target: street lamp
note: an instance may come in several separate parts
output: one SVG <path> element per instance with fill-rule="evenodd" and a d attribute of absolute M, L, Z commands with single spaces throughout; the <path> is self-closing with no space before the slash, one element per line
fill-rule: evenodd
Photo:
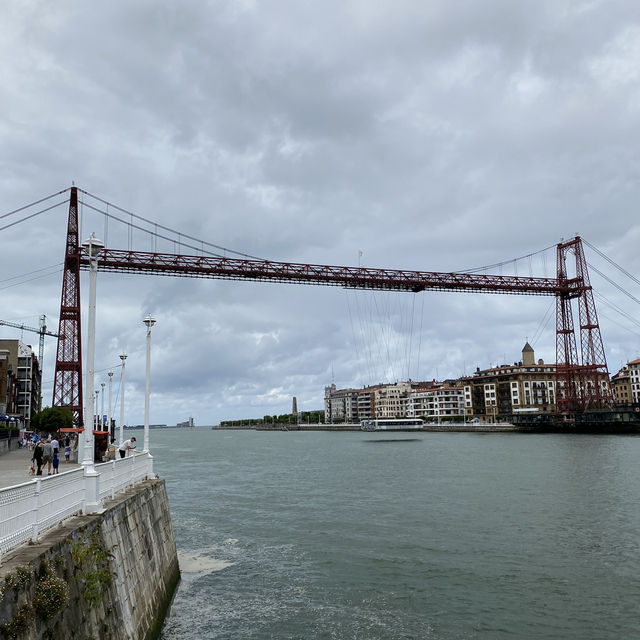
<path fill-rule="evenodd" d="M 123 427 L 124 419 L 124 383 L 125 365 L 125 361 L 127 357 L 126 353 L 123 352 L 119 357 L 120 357 L 122 363 L 121 368 L 120 393 L 120 423 L 119 428 L 120 436 L 119 443 L 121 446 L 124 441 Z"/>
<path fill-rule="evenodd" d="M 98 413 L 98 404 L 99 390 L 95 390 L 95 395 L 94 416 L 93 422 L 94 424 L 94 429 L 98 429 L 99 428 Z"/>
<path fill-rule="evenodd" d="M 156 321 L 150 314 L 143 321 L 147 328 L 146 339 L 146 367 L 145 390 L 145 410 L 144 433 L 143 451 L 149 452 L 149 393 L 150 371 L 150 352 L 151 330 Z"/>
<path fill-rule="evenodd" d="M 108 370 L 108 399 L 107 422 L 107 429 L 109 432 L 109 438 L 113 437 L 112 436 L 112 421 L 111 417 L 112 395 L 112 378 L 114 374 L 112 370 Z M 108 441 L 111 442 L 111 440 Z"/>
<path fill-rule="evenodd" d="M 92 429 L 94 374 L 95 336 L 96 306 L 96 287 L 98 264 L 98 257 L 104 247 L 103 243 L 92 234 L 82 245 L 83 252 L 88 256 L 90 262 L 89 277 L 89 303 L 86 377 L 85 382 L 84 433 L 83 464 L 86 490 L 85 513 L 91 513 L 101 508 L 101 502 L 98 490 L 98 476 L 94 467 L 94 441 Z"/>
<path fill-rule="evenodd" d="M 93 402 L 94 370 L 95 334 L 96 304 L 96 286 L 98 262 L 98 256 L 105 245 L 92 234 L 82 245 L 83 252 L 90 258 L 89 283 L 89 303 L 86 376 L 85 381 L 84 434 L 84 445 L 82 465 L 93 472 L 94 454 L 93 429 Z"/>
<path fill-rule="evenodd" d="M 103 426 L 104 406 L 104 396 L 105 382 L 101 382 L 101 410 L 99 418 L 99 422 L 101 427 Z"/>

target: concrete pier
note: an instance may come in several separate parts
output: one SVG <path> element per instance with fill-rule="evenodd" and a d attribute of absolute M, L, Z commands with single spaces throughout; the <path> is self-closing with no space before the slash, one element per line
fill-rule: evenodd
<path fill-rule="evenodd" d="M 116 495 L 112 500 L 105 499 L 102 513 L 72 516 L 34 540 L 0 556 L 0 637 L 36 640 L 51 638 L 118 640 L 152 640 L 158 636 L 180 576 L 177 555 L 164 479 L 153 478 L 141 481 Z M 31 454 L 28 450 L 12 451 L 0 457 L 0 486 L 4 487 L 31 480 L 27 469 Z M 70 469 L 72 464 L 60 463 Z"/>

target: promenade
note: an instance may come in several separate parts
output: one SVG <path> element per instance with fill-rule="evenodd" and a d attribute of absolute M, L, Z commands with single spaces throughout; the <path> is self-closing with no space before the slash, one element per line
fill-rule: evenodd
<path fill-rule="evenodd" d="M 37 476 L 29 474 L 29 468 L 31 464 L 32 452 L 24 448 L 22 449 L 14 449 L 0 456 L 0 489 L 30 481 L 39 477 L 47 477 L 46 466 L 44 469 L 44 476 Z M 82 466 L 78 464 L 65 462 L 63 454 L 59 464 L 59 473 L 76 469 Z"/>

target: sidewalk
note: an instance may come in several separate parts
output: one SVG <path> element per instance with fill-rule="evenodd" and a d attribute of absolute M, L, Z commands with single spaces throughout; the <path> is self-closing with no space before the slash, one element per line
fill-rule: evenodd
<path fill-rule="evenodd" d="M 4 454 L 0 456 L 0 488 L 3 488 L 30 481 L 39 476 L 29 474 L 29 469 L 31 462 L 32 452 L 27 449 L 16 449 Z M 63 454 L 59 464 L 59 472 L 61 473 L 75 469 L 82 466 L 78 464 L 65 462 Z M 47 477 L 46 466 L 43 471 L 44 475 L 39 477 Z"/>

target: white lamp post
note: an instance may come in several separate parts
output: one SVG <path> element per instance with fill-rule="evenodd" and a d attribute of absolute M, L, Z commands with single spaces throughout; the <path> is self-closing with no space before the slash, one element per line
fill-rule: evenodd
<path fill-rule="evenodd" d="M 94 415 L 94 419 L 93 421 L 94 425 L 94 429 L 98 430 L 99 428 L 99 423 L 98 404 L 99 390 L 95 390 L 95 398 Z"/>
<path fill-rule="evenodd" d="M 103 427 L 104 405 L 104 396 L 105 382 L 101 382 L 101 410 L 99 418 L 99 423 L 101 427 Z"/>
<path fill-rule="evenodd" d="M 87 356 L 85 388 L 84 427 L 83 467 L 88 468 L 93 472 L 94 455 L 93 428 L 93 404 L 95 337 L 96 299 L 97 258 L 104 245 L 92 233 L 88 240 L 83 243 L 82 248 L 84 252 L 90 259 L 89 282 L 89 308 L 88 325 Z"/>
<path fill-rule="evenodd" d="M 112 378 L 114 374 L 110 369 L 108 372 L 108 399 L 107 422 L 107 429 L 109 432 L 109 442 L 111 442 L 111 424 L 112 420 L 111 416 L 112 396 Z"/>
<path fill-rule="evenodd" d="M 146 339 L 146 367 L 145 390 L 145 407 L 144 430 L 144 439 L 143 450 L 147 452 L 149 451 L 149 393 L 150 371 L 150 352 L 151 330 L 156 321 L 150 314 L 143 321 L 147 328 Z"/>
<path fill-rule="evenodd" d="M 121 367 L 120 394 L 120 420 L 119 431 L 120 437 L 119 442 L 120 446 L 124 441 L 123 425 L 124 421 L 124 384 L 125 366 L 125 362 L 127 355 L 123 352 L 120 357 L 122 363 Z"/>
<path fill-rule="evenodd" d="M 96 287 L 98 263 L 98 256 L 105 245 L 92 233 L 88 240 L 83 243 L 82 248 L 90 260 L 89 281 L 89 303 L 87 351 L 85 389 L 84 424 L 84 441 L 82 465 L 84 469 L 85 489 L 85 500 L 84 507 L 85 513 L 93 513 L 101 509 L 102 505 L 99 493 L 99 474 L 95 472 L 94 461 L 93 413 L 94 400 L 93 396 L 94 380 L 95 332 L 96 308 Z"/>

